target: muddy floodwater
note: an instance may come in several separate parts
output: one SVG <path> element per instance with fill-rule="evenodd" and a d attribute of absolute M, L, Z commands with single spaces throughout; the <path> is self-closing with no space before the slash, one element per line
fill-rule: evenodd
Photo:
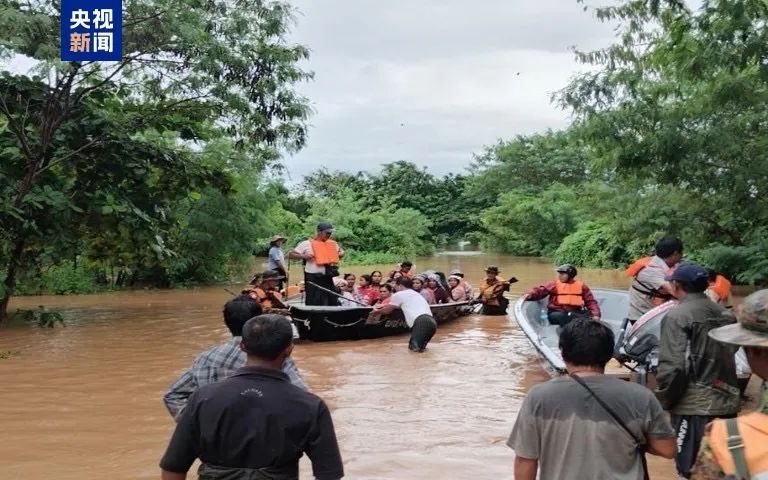
<path fill-rule="evenodd" d="M 67 319 L 66 328 L 44 329 L 20 324 L 0 329 L 0 352 L 9 358 L 0 359 L 0 478 L 22 480 L 159 479 L 158 464 L 174 425 L 161 400 L 164 391 L 198 354 L 228 338 L 221 316 L 222 305 L 231 296 L 221 287 L 189 290 L 123 292 L 81 296 L 14 298 L 10 308 L 33 308 L 40 304 L 63 311 Z M 512 479 L 513 453 L 505 444 L 521 402 L 530 387 L 549 378 L 536 353 L 514 321 L 506 317 L 471 316 L 440 327 L 425 355 L 407 352 L 407 336 L 352 342 L 302 343 L 294 349 L 294 357 L 312 391 L 326 400 L 332 410 L 348 479 Z M 554 278 L 553 266 L 546 261 L 457 251 L 417 260 L 415 270 L 461 268 L 476 287 L 487 264 L 499 265 L 503 276 L 515 275 L 521 282 L 513 286 L 512 297 L 535 284 Z M 579 277 L 593 287 L 627 287 L 627 279 L 617 271 L 584 270 Z M 673 462 L 651 458 L 652 478 L 675 479 Z M 312 478 L 308 460 L 301 460 L 302 478 Z M 355 274 L 369 273 L 374 267 L 350 267 Z M 301 270 L 294 265 L 290 272 L 297 278 Z"/>

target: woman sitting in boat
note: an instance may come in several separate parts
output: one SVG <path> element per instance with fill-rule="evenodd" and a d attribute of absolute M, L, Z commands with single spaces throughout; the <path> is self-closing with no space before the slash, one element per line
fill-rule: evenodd
<path fill-rule="evenodd" d="M 460 280 L 460 284 L 464 289 L 467 293 L 467 300 L 471 300 L 473 297 L 473 287 L 466 281 L 464 273 L 459 269 L 453 269 L 450 273 L 451 276 L 457 276 Z"/>
<path fill-rule="evenodd" d="M 285 278 L 277 272 L 272 270 L 268 270 L 254 276 L 250 283 L 250 287 L 242 292 L 247 293 L 250 297 L 259 302 L 264 313 L 288 314 L 287 306 L 283 303 L 283 298 L 278 289 L 278 282 Z"/>
<path fill-rule="evenodd" d="M 461 277 L 455 275 L 451 275 L 448 279 L 448 283 L 450 288 L 450 294 L 452 301 L 457 302 L 466 301 L 470 299 L 470 293 L 463 287 Z"/>
<path fill-rule="evenodd" d="M 420 294 L 430 305 L 435 303 L 435 298 L 433 293 L 431 289 L 425 288 L 426 278 L 422 276 L 416 276 L 413 280 L 413 290 Z"/>
<path fill-rule="evenodd" d="M 393 292 L 393 288 L 389 283 L 381 285 L 380 290 L 380 296 L 378 301 L 375 305 L 385 305 L 389 303 Z"/>
<path fill-rule="evenodd" d="M 500 270 L 495 266 L 489 266 L 485 269 L 486 277 L 479 287 L 479 295 L 475 300 L 483 305 L 481 314 L 486 315 L 505 315 L 508 307 L 509 301 L 503 294 L 509 290 L 511 284 L 517 282 L 517 279 L 513 277 L 506 281 L 499 276 Z"/>
<path fill-rule="evenodd" d="M 450 297 L 448 293 L 439 282 L 439 277 L 435 274 L 430 274 L 427 278 L 427 287 L 432 293 L 435 299 L 434 304 L 450 303 Z"/>
<path fill-rule="evenodd" d="M 354 285 L 356 278 L 353 274 L 346 274 L 344 277 L 344 283 L 340 284 L 341 298 L 339 298 L 339 306 L 359 306 L 362 304 L 366 304 L 366 300 L 355 291 Z"/>
<path fill-rule="evenodd" d="M 377 289 L 377 291 L 380 287 L 382 283 L 383 277 L 383 275 L 381 271 L 376 270 L 376 271 L 371 272 L 370 277 L 371 275 L 371 285 Z"/>
<path fill-rule="evenodd" d="M 572 265 L 564 264 L 557 268 L 558 279 L 533 289 L 524 298 L 529 301 L 536 301 L 549 296 L 547 309 L 549 322 L 553 325 L 563 326 L 577 318 L 590 317 L 599 322 L 601 315 L 600 307 L 587 285 L 583 282 L 575 279 L 578 270 Z"/>
<path fill-rule="evenodd" d="M 380 294 L 380 286 L 373 286 L 371 275 L 365 274 L 360 276 L 359 285 L 357 289 L 357 293 L 364 301 L 367 305 L 374 305 L 378 301 Z"/>

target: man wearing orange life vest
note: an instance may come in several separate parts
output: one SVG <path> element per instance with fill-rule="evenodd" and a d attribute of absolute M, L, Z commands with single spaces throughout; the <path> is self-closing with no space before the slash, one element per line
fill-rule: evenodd
<path fill-rule="evenodd" d="M 277 272 L 272 270 L 268 270 L 255 276 L 251 282 L 251 287 L 243 292 L 248 294 L 261 305 L 263 313 L 280 314 L 289 314 L 283 302 L 283 298 L 278 289 L 278 282 L 285 278 Z"/>
<path fill-rule="evenodd" d="M 768 478 L 768 393 L 764 383 L 759 406 L 755 412 L 742 415 L 737 418 L 716 420 L 709 425 L 707 436 L 703 439 L 696 463 L 691 474 L 691 480 L 734 479 L 745 479 L 762 480 Z M 712 340 L 744 348 L 752 371 L 764 380 L 768 379 L 768 290 L 760 290 L 748 296 L 736 310 L 737 323 L 714 329 L 709 332 L 709 336 Z"/>
<path fill-rule="evenodd" d="M 731 309 L 731 283 L 726 276 L 711 269 L 707 269 L 709 285 L 705 293 L 712 301 Z"/>
<path fill-rule="evenodd" d="M 683 244 L 678 238 L 671 236 L 664 236 L 655 244 L 655 255 L 637 260 L 626 270 L 626 274 L 633 278 L 629 291 L 629 309 L 627 317 L 632 324 L 644 314 L 656 306 L 672 298 L 670 285 L 665 278 L 683 258 Z"/>
<path fill-rule="evenodd" d="M 330 306 L 338 306 L 338 297 L 324 290 L 334 291 L 333 277 L 338 276 L 338 265 L 340 258 L 344 256 L 344 251 L 335 241 L 330 239 L 334 229 L 329 222 L 320 222 L 317 227 L 316 235 L 310 239 L 300 242 L 287 256 L 292 259 L 300 259 L 304 261 L 304 274 L 306 294 L 305 299 L 306 305 Z"/>
<path fill-rule="evenodd" d="M 588 286 L 575 278 L 578 270 L 572 265 L 564 264 L 557 268 L 558 279 L 541 286 L 532 289 L 526 296 L 527 301 L 537 301 L 549 296 L 547 309 L 549 322 L 553 325 L 562 326 L 577 318 L 590 317 L 595 320 L 600 321 L 601 313 L 599 305 Z"/>

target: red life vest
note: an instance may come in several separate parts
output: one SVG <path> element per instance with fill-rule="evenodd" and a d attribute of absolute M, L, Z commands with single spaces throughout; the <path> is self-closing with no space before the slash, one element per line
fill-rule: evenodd
<path fill-rule="evenodd" d="M 556 303 L 559 305 L 580 308 L 585 306 L 583 295 L 584 283 L 578 280 L 567 283 L 557 280 L 555 284 L 555 291 Z"/>

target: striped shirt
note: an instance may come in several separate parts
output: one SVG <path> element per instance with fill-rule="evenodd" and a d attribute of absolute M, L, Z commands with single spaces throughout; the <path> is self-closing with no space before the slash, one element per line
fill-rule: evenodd
<path fill-rule="evenodd" d="M 240 350 L 241 336 L 236 336 L 227 342 L 200 354 L 194 361 L 190 369 L 184 372 L 170 387 L 164 396 L 163 400 L 167 409 L 174 418 L 178 419 L 186 406 L 189 398 L 198 388 L 218 381 L 228 377 L 238 369 L 245 366 L 247 356 Z M 288 375 L 291 383 L 305 390 L 309 390 L 293 361 L 289 356 L 283 364 L 283 372 Z"/>

